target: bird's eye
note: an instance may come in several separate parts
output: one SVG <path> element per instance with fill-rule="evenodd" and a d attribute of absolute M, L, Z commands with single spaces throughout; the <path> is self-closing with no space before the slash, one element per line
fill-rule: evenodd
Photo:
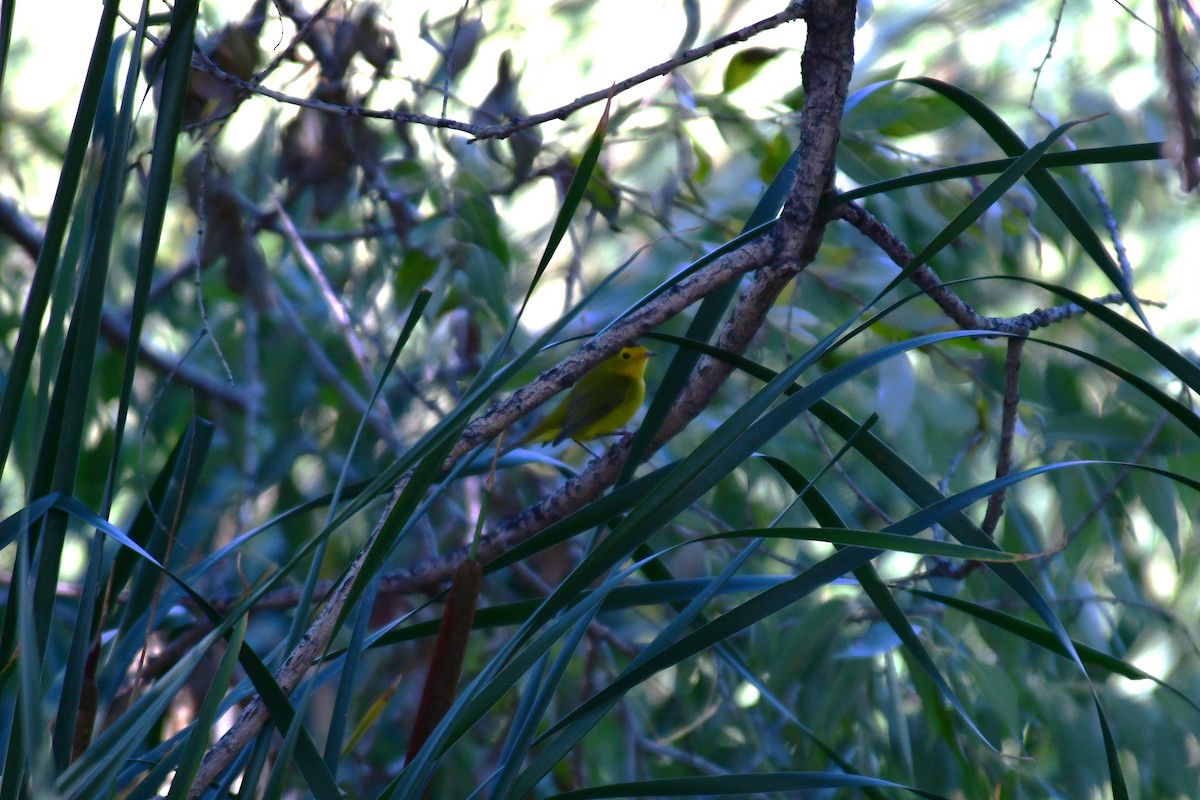
<path fill-rule="evenodd" d="M 628 360 L 630 357 L 630 353 L 626 352 L 622 352 L 622 358 Z"/>

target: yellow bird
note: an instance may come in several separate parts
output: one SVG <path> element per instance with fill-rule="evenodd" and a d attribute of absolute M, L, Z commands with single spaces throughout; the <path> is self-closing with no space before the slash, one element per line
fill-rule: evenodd
<path fill-rule="evenodd" d="M 631 345 L 623 348 L 616 354 L 601 362 L 578 381 L 570 390 L 562 401 L 520 440 L 519 445 L 542 443 L 556 444 L 567 439 L 581 442 L 616 433 L 633 417 L 643 402 L 646 390 L 644 375 L 648 359 L 655 354 L 640 345 Z"/>

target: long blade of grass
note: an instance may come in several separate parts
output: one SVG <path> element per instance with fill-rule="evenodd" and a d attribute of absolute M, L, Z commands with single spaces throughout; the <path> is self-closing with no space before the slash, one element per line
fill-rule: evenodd
<path fill-rule="evenodd" d="M 552 226 L 551 231 L 517 316 L 518 321 L 522 315 L 537 285 L 566 234 L 577 210 L 584 198 L 598 162 L 608 130 L 611 106 L 611 97 L 605 107 L 584 151 L 570 183 L 564 195 L 563 202 Z"/>
<path fill-rule="evenodd" d="M 17 652 L 17 695 L 19 731 L 15 731 L 9 747 L 14 746 L 4 776 L 4 783 L 13 785 L 5 792 L 11 796 L 28 793 L 41 798 L 49 797 L 48 786 L 52 783 L 54 772 L 51 760 L 51 742 L 47 734 L 48 722 L 41 703 L 45 693 L 45 667 L 36 648 L 22 645 Z M 18 546 L 15 590 L 21 595 L 15 598 L 17 622 L 22 642 L 34 643 L 38 636 L 32 613 L 33 606 L 30 579 L 31 538 L 27 527 Z"/>
<path fill-rule="evenodd" d="M 128 536 L 140 549 L 125 547 L 114 558 L 110 576 L 114 589 L 119 591 L 128 585 L 128 599 L 115 623 L 115 639 L 107 649 L 99 683 L 106 695 L 114 691 L 126 678 L 131 661 L 146 644 L 144 637 L 135 631 L 155 628 L 172 606 L 161 594 L 162 565 L 177 566 L 188 554 L 170 551 L 173 534 L 191 506 L 201 486 L 200 477 L 210 451 L 215 429 L 207 420 L 193 418 L 160 470 L 129 528 Z M 152 564 L 142 556 L 143 551 L 152 557 Z M 150 613 L 156 613 L 158 618 L 150 621 Z"/>
<path fill-rule="evenodd" d="M 3 93 L 3 88 L 8 59 L 11 52 L 13 17 L 15 13 L 15 0 L 0 0 L 0 97 Z"/>
<path fill-rule="evenodd" d="M 709 585 L 710 580 L 696 578 L 620 586 L 609 593 L 599 610 L 605 612 L 637 607 L 689 602 Z M 473 630 L 518 625 L 526 621 L 539 604 L 540 600 L 523 600 L 480 608 L 473 623 Z M 371 646 L 390 646 L 400 642 L 429 638 L 436 635 L 440 619 L 436 618 L 391 629 L 371 641 Z M 739 576 L 731 579 L 720 594 L 760 592 L 785 580 L 782 576 L 756 575 L 752 576 Z M 329 658 L 337 657 L 339 653 L 334 652 Z"/>
<path fill-rule="evenodd" d="M 919 267 L 930 262 L 932 258 L 975 222 L 989 208 L 1022 178 L 1028 178 L 1032 184 L 1039 175 L 1047 180 L 1065 199 L 1065 193 L 1043 173 L 1034 172 L 1034 167 L 1039 159 L 1052 145 L 1072 128 L 1088 120 L 1077 120 L 1060 125 L 1033 147 L 1025 149 L 1023 144 L 1013 163 L 982 191 L 922 249 L 913 258 L 877 297 L 875 302 L 908 278 Z M 1095 234 L 1089 226 L 1088 230 L 1094 238 Z"/>
<path fill-rule="evenodd" d="M 544 742 L 553 732 L 559 734 L 545 743 L 515 783 L 511 794 L 497 797 L 525 797 L 561 759 L 576 746 L 582 738 L 619 699 L 618 694 L 606 703 L 599 703 L 573 718 L 570 725 L 554 725 L 541 738 Z M 754 540 L 733 557 L 722 571 L 710 581 L 633 660 L 623 672 L 631 670 L 663 650 L 697 620 L 707 606 L 758 549 L 759 540 Z"/>
<path fill-rule="evenodd" d="M 105 514 L 112 499 L 118 474 L 121 448 L 155 262 L 165 221 L 175 165 L 176 144 L 179 136 L 189 77 L 199 0 L 187 0 L 176 3 L 172 12 L 171 28 L 163 47 L 164 68 L 154 138 L 153 152 L 146 188 L 146 202 L 139 240 L 139 249 L 129 321 L 129 337 L 114 429 L 113 449 L 102 507 Z M 149 3 L 145 0 L 133 41 L 129 80 L 124 90 L 131 114 L 136 94 L 136 82 L 141 66 L 141 54 Z"/>
<path fill-rule="evenodd" d="M 1007 613 L 959 598 L 941 593 L 905 587 L 906 592 L 950 607 L 996 627 L 1066 659 L 1070 659 L 1070 655 L 1049 629 Z M 1086 665 L 1106 670 L 1132 680 L 1149 680 L 1170 692 L 1200 714 L 1200 703 L 1182 690 L 1122 659 L 1073 639 L 1072 643 L 1077 654 Z"/>
<path fill-rule="evenodd" d="M 776 538 L 784 540 L 825 542 L 836 545 L 861 547 L 889 551 L 956 559 L 1004 563 L 1017 563 L 1045 556 L 1047 553 L 1015 553 L 928 539 L 918 539 L 907 536 L 877 531 L 839 527 L 783 527 L 740 529 L 697 537 L 692 542 L 712 541 L 739 538 Z"/>
<path fill-rule="evenodd" d="M 1049 173 L 1043 170 L 1028 171 L 1027 177 L 1030 184 L 1119 291 L 1148 330 L 1150 325 L 1128 281 L 1092 226 L 1068 195 Z M 1036 150 L 1039 158 L 1044 149 L 1037 146 L 1027 149 L 1020 137 L 989 107 L 971 94 L 956 86 L 931 78 L 917 78 L 906 80 L 937 92 L 960 107 L 1009 155 L 1018 157 L 1018 162 Z M 1064 125 L 1055 130 L 1065 132 Z"/>
<path fill-rule="evenodd" d="M 0 403 L 0 475 L 4 471 L 18 421 L 22 397 L 27 388 L 34 357 L 38 350 L 41 325 L 53 286 L 56 267 L 63 240 L 72 217 L 72 211 L 101 97 L 104 91 L 119 6 L 118 0 L 107 0 L 103 7 L 75 118 L 68 141 L 53 203 L 21 319 L 21 323 Z"/>
<path fill-rule="evenodd" d="M 1000 173 L 1014 164 L 1016 157 L 981 161 L 934 169 L 868 184 L 831 195 L 822 201 L 822 207 L 831 207 L 863 198 L 928 184 Z M 1164 159 L 1164 141 L 1128 145 L 1116 145 L 1043 154 L 1033 166 L 1038 170 L 1116 163 L 1131 163 Z"/>

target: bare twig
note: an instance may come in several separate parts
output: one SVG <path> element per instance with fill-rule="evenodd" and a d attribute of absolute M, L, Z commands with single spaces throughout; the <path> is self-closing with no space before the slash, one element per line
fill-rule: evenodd
<path fill-rule="evenodd" d="M 166 274 L 154 282 L 147 297 L 147 307 L 151 306 L 169 292 L 179 283 L 194 275 L 197 270 L 208 266 L 208 264 L 200 264 L 197 256 L 193 254 L 183 263 L 169 270 L 165 268 L 159 269 Z"/>
<path fill-rule="evenodd" d="M 1084 310 L 1078 305 L 1070 303 L 1008 317 L 982 316 L 940 280 L 936 272 L 929 265 L 922 265 L 910 275 L 910 280 L 925 292 L 951 320 L 964 329 L 978 329 L 1023 336 L 1031 332 L 1083 314 Z M 907 267 L 914 258 L 913 252 L 887 226 L 856 203 L 848 203 L 840 206 L 833 211 L 834 216 L 846 220 L 880 248 L 902 269 Z M 1097 303 L 1116 304 L 1125 302 L 1124 297 L 1117 292 L 1092 299 Z"/>
<path fill-rule="evenodd" d="M 639 728 L 634 727 L 634 739 L 638 748 L 649 754 L 669 760 L 674 764 L 682 766 L 704 775 L 728 775 L 728 769 L 693 753 L 660 743 L 644 735 Z M 768 796 L 762 793 L 754 793 L 751 797 L 763 798 Z"/>
<path fill-rule="evenodd" d="M 442 102 L 441 114 L 444 119 L 447 114 L 450 92 L 450 83 L 453 75 L 453 71 L 450 65 L 463 25 L 463 20 L 468 9 L 470 0 L 464 0 L 463 4 L 454 21 L 454 26 L 449 45 L 444 56 L 445 64 L 445 76 L 442 89 Z"/>
<path fill-rule="evenodd" d="M 198 253 L 203 251 L 205 232 L 207 221 L 207 210 L 208 176 L 212 162 L 212 140 L 210 139 L 203 144 L 200 169 L 200 184 L 196 206 L 197 227 L 195 237 Z M 194 274 L 195 300 L 202 327 L 201 339 L 205 336 L 210 340 L 217 357 L 225 372 L 229 385 L 235 385 L 233 374 L 221 348 L 220 343 L 213 332 L 209 321 L 205 304 L 201 278 L 202 262 L 197 256 Z M 252 408 L 254 404 L 247 404 Z"/>
<path fill-rule="evenodd" d="M 289 15 L 294 22 L 299 22 L 298 29 L 286 47 L 279 51 L 271 61 L 261 70 L 254 74 L 251 80 L 256 84 L 260 84 L 271 74 L 287 59 L 292 57 L 299 45 L 307 41 L 309 33 L 316 24 L 326 17 L 331 9 L 338 0 L 326 0 L 315 12 L 300 21 L 301 11 L 293 6 L 289 11 Z"/>
<path fill-rule="evenodd" d="M 1132 289 L 1134 280 L 1132 268 L 1116 216 L 1103 189 L 1087 165 L 1081 165 L 1077 168 L 1080 175 L 1086 182 L 1100 212 L 1114 249 L 1115 257 L 1128 286 Z M 1054 129 L 1059 123 L 1052 116 L 1034 108 L 1035 113 Z M 1059 140 L 1067 149 L 1073 152 L 1078 149 L 1070 137 L 1065 135 Z"/>
<path fill-rule="evenodd" d="M 811 413 L 806 411 L 803 415 L 804 421 L 823 456 L 827 462 L 832 464 L 833 471 L 852 493 L 866 511 L 876 516 L 888 525 L 893 521 L 889 514 L 875 503 L 848 473 L 842 463 L 834 460 L 835 454 L 823 437 Z"/>
<path fill-rule="evenodd" d="M 1052 58 L 1053 52 L 1060 30 L 1067 3 L 1066 0 L 1060 0 L 1048 44 L 1047 50 L 1038 66 L 1033 70 L 1035 77 L 1029 98 L 1028 105 L 1032 108 L 1035 100 L 1036 94 L 1042 73 L 1048 61 Z"/>
<path fill-rule="evenodd" d="M 607 99 L 654 78 L 667 74 L 679 67 L 706 57 L 719 50 L 745 41 L 765 31 L 807 16 L 809 4 L 795 1 L 783 11 L 672 58 L 615 84 L 582 96 L 571 102 L 550 110 L 501 124 L 486 125 L 416 113 L 335 104 L 309 98 L 302 98 L 276 91 L 239 78 L 224 71 L 207 59 L 193 61 L 193 68 L 211 74 L 243 91 L 260 95 L 281 102 L 341 116 L 381 119 L 460 131 L 471 135 L 475 140 L 507 138 L 517 132 L 553 120 L 566 118 L 576 111 Z"/>
<path fill-rule="evenodd" d="M 291 245 L 301 265 L 313 280 L 346 346 L 353 358 L 367 392 L 373 391 L 376 381 L 367 362 L 365 350 L 355 331 L 348 312 L 341 300 L 333 290 L 314 255 L 300 235 L 283 206 L 276 201 L 273 211 L 275 222 L 274 227 Z M 395 432 L 387 422 L 390 414 L 381 397 L 372 410 L 372 421 L 377 429 L 397 452 L 402 452 L 403 446 Z M 296 332 L 303 339 L 309 338 L 302 326 L 296 326 Z M 367 403 L 363 402 L 364 411 Z"/>
<path fill-rule="evenodd" d="M 1008 338 L 1005 366 L 1005 379 L 1002 412 L 1001 430 L 997 450 L 995 477 L 999 479 L 1008 475 L 1011 469 L 1012 449 L 1019 403 L 1019 380 L 1022 350 L 1026 339 L 1018 337 Z M 1003 511 L 1003 505 L 1006 494 L 1006 489 L 1001 489 L 990 495 L 981 530 L 989 536 L 993 536 Z"/>
<path fill-rule="evenodd" d="M 249 81 L 243 81 L 222 70 L 196 44 L 193 62 L 194 68 L 216 75 L 222 79 L 233 78 L 232 84 L 242 83 L 241 90 L 232 99 L 229 106 L 220 113 L 208 118 L 185 124 L 183 130 L 188 131 L 209 128 L 216 125 L 213 131 L 219 130 L 224 124 L 252 94 L 258 93 L 254 87 L 261 87 L 262 82 L 276 70 L 283 61 L 293 56 L 298 46 L 306 41 L 313 26 L 325 17 L 337 0 L 327 0 L 317 10 L 298 24 L 298 29 L 287 46 L 278 52 L 275 56 L 264 68 L 253 75 Z M 290 15 L 294 22 L 298 22 L 298 12 Z"/>
<path fill-rule="evenodd" d="M 1069 544 L 1079 533 L 1104 507 L 1124 482 L 1134 472 L 1134 467 L 1127 465 L 1119 468 L 1115 477 L 1104 488 L 1077 522 L 1064 532 L 1063 539 Z M 1131 463 L 1137 463 L 1148 451 L 1171 417 L 1170 412 L 1164 411 L 1156 417 L 1154 422 L 1127 459 Z M 1185 387 L 1180 393 L 1180 400 L 1186 402 L 1189 398 L 1189 392 Z"/>

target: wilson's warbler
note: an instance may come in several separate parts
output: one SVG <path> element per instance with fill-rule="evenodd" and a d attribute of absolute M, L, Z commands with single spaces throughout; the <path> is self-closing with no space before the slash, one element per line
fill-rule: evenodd
<path fill-rule="evenodd" d="M 622 348 L 617 354 L 601 362 L 578 381 L 570 390 L 562 401 L 520 440 L 519 445 L 542 443 L 556 444 L 567 439 L 583 442 L 618 432 L 633 416 L 642 404 L 645 394 L 644 374 L 648 359 L 654 354 L 638 344 Z"/>

